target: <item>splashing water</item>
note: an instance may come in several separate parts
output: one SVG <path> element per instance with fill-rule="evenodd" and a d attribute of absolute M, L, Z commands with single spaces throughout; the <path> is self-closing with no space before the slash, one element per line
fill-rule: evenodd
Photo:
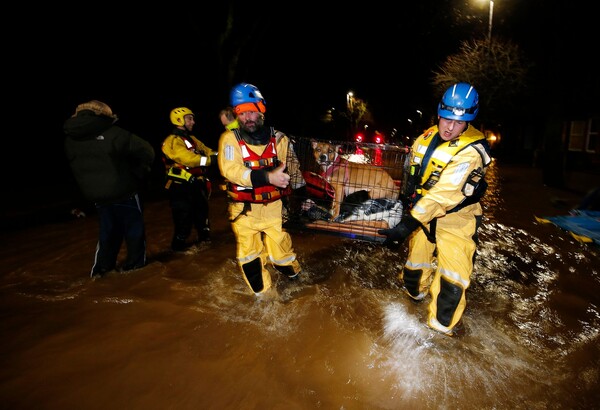
<path fill-rule="evenodd" d="M 490 186 L 484 205 L 485 217 L 479 235 L 480 242 L 460 332 L 454 337 L 443 336 L 425 326 L 429 298 L 415 304 L 404 294 L 397 276 L 405 261 L 406 247 L 393 251 L 378 244 L 306 232 L 293 233 L 293 241 L 304 271 L 298 280 L 291 281 L 272 270 L 273 288 L 257 298 L 248 288 L 235 261 L 235 242 L 225 215 L 219 213 L 221 197 L 213 197 L 213 242 L 176 255 L 168 251 L 172 225 L 166 202 L 149 203 L 146 209 L 150 264 L 145 268 L 124 274 L 115 273 L 94 282 L 88 276 L 98 226 L 92 216 L 10 233 L 12 248 L 4 247 L 1 254 L 0 297 L 3 365 L 0 369 L 0 398 L 6 407 L 19 408 L 204 408 L 445 409 L 498 409 L 597 408 L 600 382 L 600 268 L 597 248 L 580 244 L 551 227 L 535 225 L 530 209 L 541 205 L 532 194 L 525 206 L 511 181 L 524 182 L 493 167 L 489 171 Z"/>

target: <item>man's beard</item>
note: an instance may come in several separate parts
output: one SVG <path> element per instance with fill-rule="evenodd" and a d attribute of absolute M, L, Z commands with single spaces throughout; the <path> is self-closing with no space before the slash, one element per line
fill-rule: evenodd
<path fill-rule="evenodd" d="M 260 129 L 264 124 L 264 120 L 260 118 L 259 118 L 255 121 L 249 121 L 244 123 L 240 123 L 240 127 L 245 131 L 248 133 L 253 133 Z"/>
<path fill-rule="evenodd" d="M 246 124 L 240 124 L 240 133 L 243 139 L 248 143 L 252 145 L 263 145 L 267 144 L 270 138 L 270 129 L 264 127 L 264 123 L 262 120 L 258 120 L 255 122 L 250 122 Z"/>
<path fill-rule="evenodd" d="M 258 125 L 256 122 L 250 121 L 243 124 L 240 124 L 240 127 L 245 131 L 249 133 L 253 133 L 254 132 L 258 129 Z"/>

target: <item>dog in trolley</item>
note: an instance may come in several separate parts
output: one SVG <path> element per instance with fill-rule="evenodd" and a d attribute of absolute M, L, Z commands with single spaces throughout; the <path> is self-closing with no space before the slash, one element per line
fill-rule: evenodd
<path fill-rule="evenodd" d="M 352 162 L 341 156 L 341 146 L 327 142 L 312 139 L 311 144 L 314 157 L 321 170 L 321 175 L 331 186 L 334 192 L 331 210 L 332 221 L 336 221 L 340 215 L 340 207 L 345 197 L 358 191 L 367 191 L 370 199 L 378 199 L 383 198 L 398 199 L 400 190 L 391 176 L 384 168 L 368 164 Z"/>

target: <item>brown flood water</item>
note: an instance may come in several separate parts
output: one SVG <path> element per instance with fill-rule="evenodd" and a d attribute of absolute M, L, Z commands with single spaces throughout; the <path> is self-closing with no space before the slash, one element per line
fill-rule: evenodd
<path fill-rule="evenodd" d="M 600 398 L 600 266 L 597 246 L 580 244 L 555 226 L 537 224 L 533 217 L 566 214 L 549 203 L 557 195 L 575 205 L 577 196 L 543 187 L 535 169 L 491 166 L 490 187 L 485 203 L 485 216 L 477 262 L 461 331 L 450 339 L 425 327 L 426 304 L 413 304 L 401 293 L 396 276 L 405 258 L 405 247 L 394 252 L 377 244 L 311 231 L 293 232 L 294 245 L 305 271 L 299 281 L 291 282 L 274 274 L 274 289 L 259 299 L 249 292 L 235 264 L 235 241 L 228 224 L 223 193 L 215 193 L 211 201 L 213 243 L 178 254 L 168 251 L 172 227 L 168 203 L 162 199 L 145 204 L 149 265 L 137 271 L 92 281 L 88 276 L 97 234 L 96 216 L 2 232 L 0 291 L 1 331 L 0 402 L 5 409 L 560 409 L 597 409 Z"/>

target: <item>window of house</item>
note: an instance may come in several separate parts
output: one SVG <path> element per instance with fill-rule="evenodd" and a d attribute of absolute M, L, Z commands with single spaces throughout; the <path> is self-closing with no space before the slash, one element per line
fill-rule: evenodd
<path fill-rule="evenodd" d="M 586 147 L 586 151 L 593 153 L 600 152 L 598 128 L 599 128 L 598 123 L 600 122 L 596 119 L 590 119 L 589 122 L 588 135 Z"/>
<path fill-rule="evenodd" d="M 569 151 L 582 151 L 586 147 L 585 142 L 586 144 L 587 125 L 588 121 L 571 121 L 571 124 L 569 136 L 569 142 L 568 147 Z"/>

